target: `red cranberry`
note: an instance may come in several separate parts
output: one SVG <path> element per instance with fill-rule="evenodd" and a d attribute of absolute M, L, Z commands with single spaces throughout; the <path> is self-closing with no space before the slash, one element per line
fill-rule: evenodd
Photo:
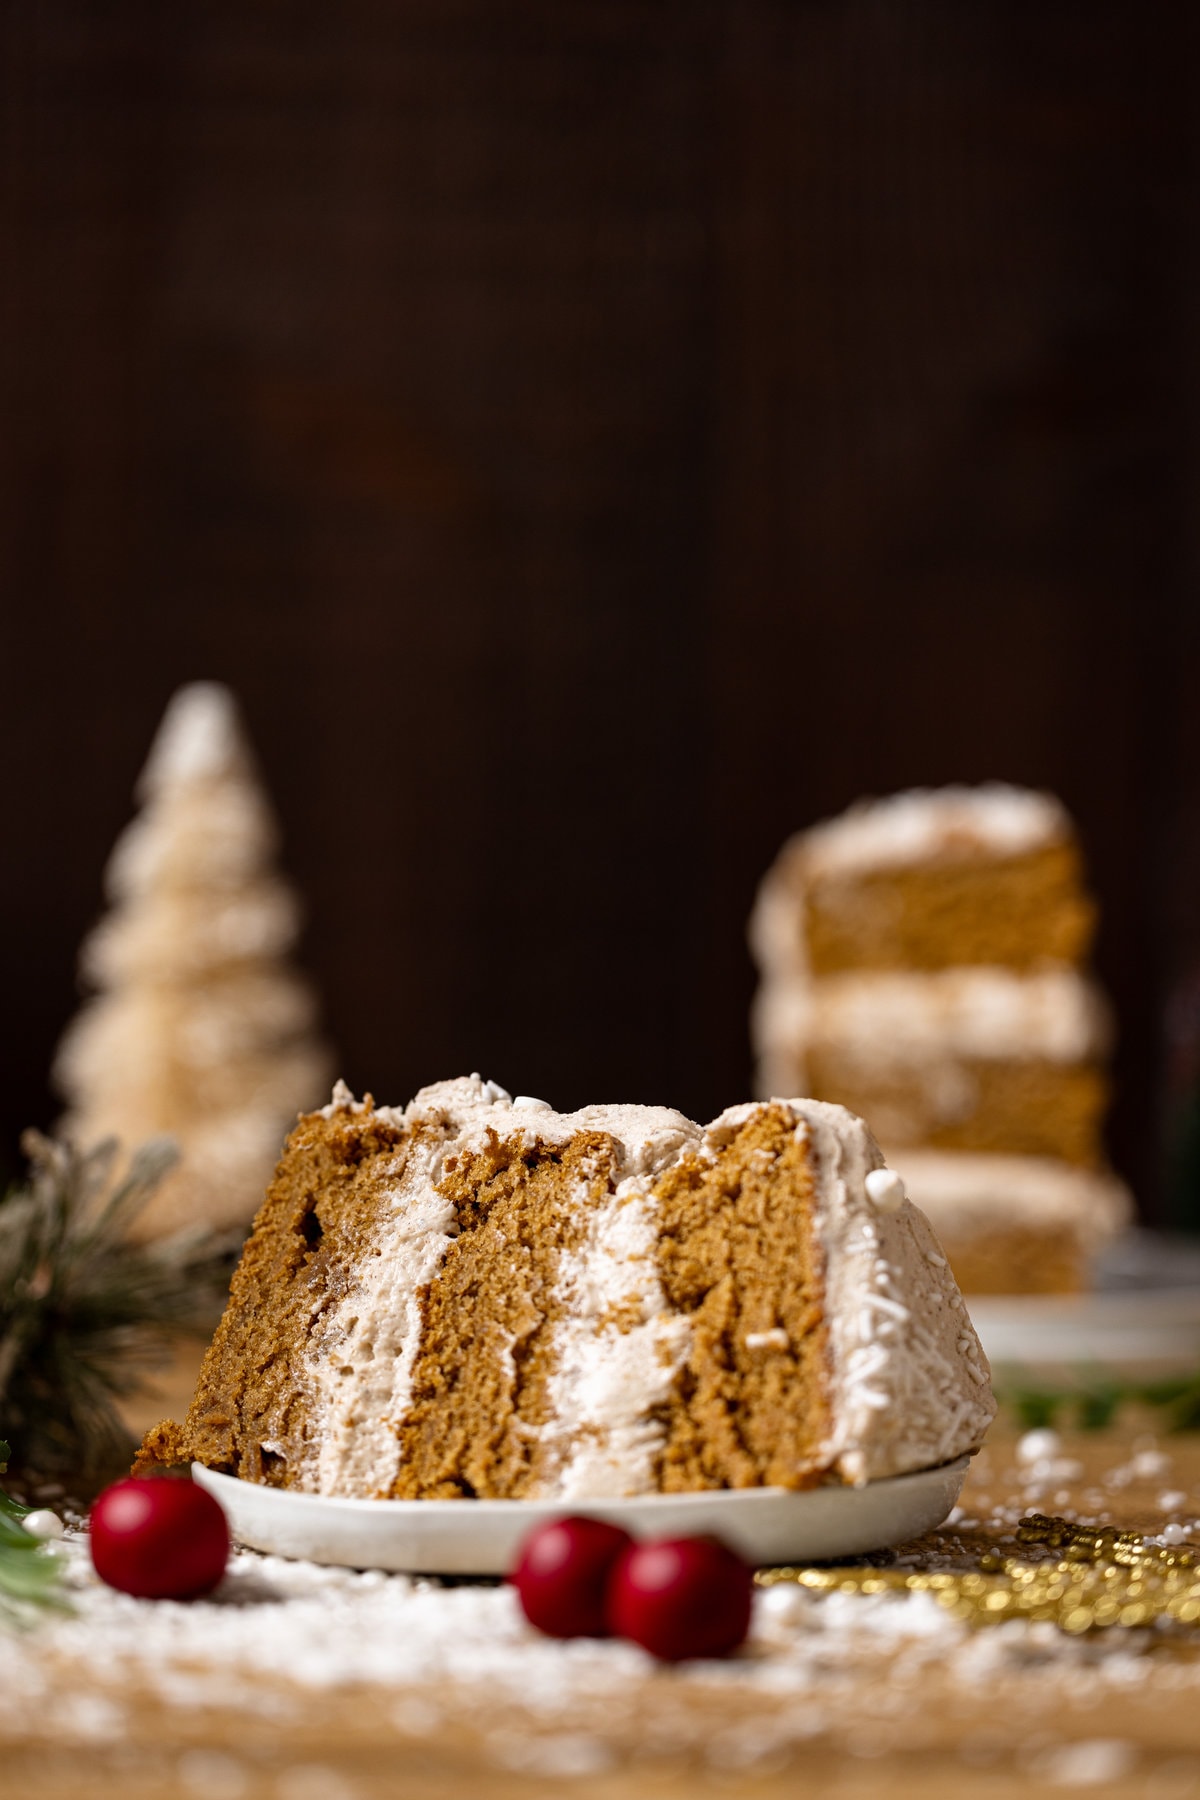
<path fill-rule="evenodd" d="M 740 1558 L 718 1540 L 704 1536 L 640 1543 L 630 1548 L 615 1567 L 609 1587 L 608 1618 L 611 1630 L 641 1645 L 662 1661 L 727 1655 L 742 1643 L 749 1627 L 752 1598 L 752 1572 Z"/>
<path fill-rule="evenodd" d="M 205 1490 L 190 1480 L 165 1476 L 147 1479 L 127 1478 L 103 1490 L 93 1505 L 90 1520 L 90 1548 L 95 1571 L 106 1584 L 137 1597 L 189 1599 L 210 1591 L 220 1581 L 227 1562 L 230 1539 L 225 1516 L 218 1502 Z"/>
<path fill-rule="evenodd" d="M 565 1517 L 536 1528 L 523 1544 L 512 1578 L 528 1621 L 546 1634 L 562 1638 L 609 1635 L 605 1599 L 609 1576 L 615 1562 L 632 1543 L 629 1533 L 604 1521 L 585 1517 Z"/>

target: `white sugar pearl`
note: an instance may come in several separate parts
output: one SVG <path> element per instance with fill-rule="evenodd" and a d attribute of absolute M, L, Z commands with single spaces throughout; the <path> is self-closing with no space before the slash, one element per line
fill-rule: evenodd
<path fill-rule="evenodd" d="M 1026 1433 L 1021 1437 L 1016 1446 L 1016 1456 L 1019 1463 L 1031 1465 L 1056 1456 L 1061 1447 L 1061 1440 L 1058 1433 L 1050 1429 L 1037 1429 Z"/>
<path fill-rule="evenodd" d="M 867 1195 L 876 1208 L 882 1213 L 893 1213 L 899 1210 L 906 1198 L 905 1184 L 899 1174 L 886 1168 L 879 1168 L 867 1174 L 865 1184 Z"/>
<path fill-rule="evenodd" d="M 1165 1525 L 1160 1535 L 1163 1543 L 1168 1546 L 1177 1546 L 1186 1542 L 1187 1534 L 1182 1524 L 1172 1522 Z"/>
<path fill-rule="evenodd" d="M 1159 1509 L 1165 1512 L 1181 1512 L 1186 1505 L 1188 1496 L 1185 1492 L 1177 1490 L 1169 1490 L 1159 1494 L 1157 1502 Z"/>
<path fill-rule="evenodd" d="M 50 1509 L 39 1509 L 31 1512 L 21 1521 L 26 1531 L 35 1537 L 44 1540 L 60 1539 L 64 1534 L 65 1527 L 60 1517 Z"/>

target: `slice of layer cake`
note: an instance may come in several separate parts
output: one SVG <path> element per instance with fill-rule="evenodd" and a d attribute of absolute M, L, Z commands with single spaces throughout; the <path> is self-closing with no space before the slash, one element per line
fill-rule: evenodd
<path fill-rule="evenodd" d="M 300 1119 L 256 1221 L 184 1427 L 168 1422 L 148 1435 L 140 1466 L 196 1460 L 250 1480 L 317 1493 L 379 1497 L 594 1497 L 709 1488 L 864 1481 L 943 1463 L 977 1447 L 994 1412 L 986 1361 L 936 1238 L 858 1118 L 834 1105 L 778 1099 L 731 1108 L 704 1130 L 668 1109 L 597 1105 L 566 1116 L 471 1077 L 427 1087 L 403 1110 L 356 1102 L 340 1084 L 329 1107 Z"/>
<path fill-rule="evenodd" d="M 763 882 L 751 922 L 751 941 L 763 975 L 752 1014 L 760 1093 L 805 1091 L 869 1116 L 884 1146 L 908 1174 L 914 1148 L 929 1156 L 930 1186 L 913 1192 L 930 1210 L 965 1291 L 1074 1291 L 1087 1284 L 1089 1256 L 1130 1214 L 1128 1195 L 1104 1169 L 1103 1132 L 1112 1026 L 1104 997 L 1083 964 L 1096 921 L 1071 820 L 1051 796 L 993 785 L 906 793 L 866 803 L 790 839 Z"/>

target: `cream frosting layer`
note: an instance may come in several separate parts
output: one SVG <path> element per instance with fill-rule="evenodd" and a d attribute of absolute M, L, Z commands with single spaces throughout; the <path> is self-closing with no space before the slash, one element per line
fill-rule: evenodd
<path fill-rule="evenodd" d="M 593 1105 L 567 1115 L 472 1076 L 423 1089 L 405 1109 L 381 1109 L 384 1118 L 412 1130 L 397 1151 L 389 1210 L 372 1257 L 364 1258 L 352 1286 L 314 1334 L 304 1370 L 310 1420 L 299 1485 L 325 1494 L 386 1494 L 398 1470 L 397 1429 L 408 1407 L 419 1339 L 421 1292 L 436 1273 L 456 1232 L 453 1204 L 437 1191 L 446 1154 L 481 1144 L 489 1132 L 533 1146 L 567 1143 L 583 1129 L 609 1139 L 592 1174 L 607 1183 L 607 1198 L 596 1204 L 594 1182 L 579 1194 L 588 1216 L 581 1244 L 561 1257 L 552 1422 L 542 1428 L 548 1468 L 543 1495 L 571 1499 L 651 1492 L 665 1430 L 660 1414 L 690 1348 L 690 1322 L 668 1310 L 657 1270 L 653 1188 L 660 1175 L 689 1153 L 712 1157 L 757 1103 L 726 1111 L 705 1131 L 669 1108 Z M 843 1478 L 854 1483 L 943 1462 L 977 1446 L 994 1411 L 985 1362 L 954 1281 L 924 1218 L 909 1201 L 884 1212 L 868 1196 L 865 1176 L 884 1161 L 864 1124 L 840 1107 L 799 1100 L 785 1102 L 815 1162 L 817 1228 L 824 1258 L 830 1337 L 833 1426 L 826 1454 Z M 325 1112 L 363 1110 L 342 1083 Z"/>
<path fill-rule="evenodd" d="M 938 857 L 1011 857 L 1028 853 L 1068 837 L 1071 828 L 1064 809 L 1054 796 L 999 783 L 909 791 L 879 799 L 861 801 L 837 818 L 819 824 L 805 835 L 805 862 L 809 874 L 846 876 L 876 869 L 909 865 Z"/>
<path fill-rule="evenodd" d="M 564 1310 L 553 1336 L 558 1365 L 549 1385 L 555 1417 L 543 1436 L 558 1454 L 558 1469 L 543 1491 L 567 1499 L 625 1495 L 653 1491 L 657 1459 L 665 1444 L 665 1427 L 658 1412 L 669 1398 L 691 1344 L 691 1327 L 685 1318 L 668 1312 L 656 1265 L 656 1233 L 644 1177 L 632 1176 L 618 1184 L 607 1203 L 589 1215 L 583 1248 L 563 1254 L 557 1294 Z M 622 1326 L 611 1318 L 617 1306 L 622 1308 Z"/>
<path fill-rule="evenodd" d="M 436 1190 L 442 1145 L 417 1137 L 404 1145 L 394 1160 L 391 1216 L 382 1227 L 377 1255 L 363 1262 L 355 1284 L 312 1334 L 304 1367 L 310 1392 L 309 1426 L 302 1485 L 321 1494 L 378 1496 L 387 1494 L 399 1468 L 396 1429 L 410 1403 L 413 1369 L 420 1342 L 422 1289 L 433 1279 L 457 1231 L 455 1207 Z"/>
<path fill-rule="evenodd" d="M 1031 1059 L 1068 1063 L 1097 1059 L 1108 1053 L 1112 1036 L 1110 1012 L 1096 984 L 1068 966 L 1052 965 L 1026 975 L 1000 967 L 958 967 L 929 972 L 869 971 L 823 977 L 822 981 L 779 980 L 764 987 L 755 1003 L 754 1028 L 761 1055 L 801 1058 L 813 1047 L 833 1049 L 869 1068 L 887 1069 L 917 1061 Z"/>
<path fill-rule="evenodd" d="M 1027 1229 L 1056 1229 L 1066 1226 L 1075 1231 L 1087 1249 L 1099 1249 L 1133 1219 L 1133 1198 L 1124 1183 L 1110 1172 L 1085 1170 L 1052 1159 L 963 1152 L 911 1151 L 897 1152 L 897 1163 L 911 1194 L 937 1229 L 948 1238 L 977 1237 L 1015 1225 Z"/>

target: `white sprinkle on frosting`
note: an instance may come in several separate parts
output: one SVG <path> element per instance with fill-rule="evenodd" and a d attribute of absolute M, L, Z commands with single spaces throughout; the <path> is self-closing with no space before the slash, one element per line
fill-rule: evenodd
<path fill-rule="evenodd" d="M 746 1333 L 743 1341 L 748 1350 L 767 1349 L 785 1350 L 790 1346 L 787 1332 L 780 1326 L 766 1330 Z"/>

